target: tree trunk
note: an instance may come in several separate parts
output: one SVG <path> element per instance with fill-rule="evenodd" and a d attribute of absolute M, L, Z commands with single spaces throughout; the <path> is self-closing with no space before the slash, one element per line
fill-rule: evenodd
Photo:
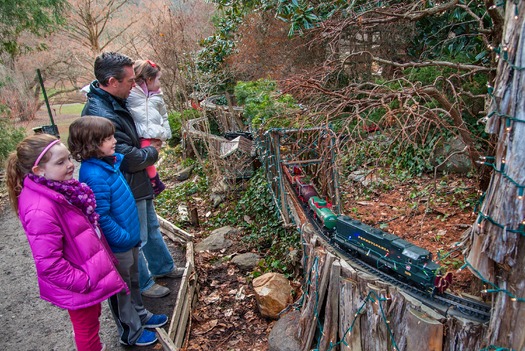
<path fill-rule="evenodd" d="M 525 141 L 520 138 L 525 137 L 525 105 L 523 99 L 523 91 L 525 87 L 525 35 L 525 2 L 506 2 L 505 22 L 499 61 L 493 96 L 490 103 L 489 118 L 486 131 L 498 135 L 498 140 L 495 158 L 485 161 L 495 168 L 476 222 L 473 227 L 472 242 L 467 260 L 469 266 L 486 284 L 489 293 L 493 293 L 494 305 L 489 326 L 487 345 L 494 345 L 515 350 L 523 350 L 525 346 L 525 299 L 525 288 L 524 273 L 525 259 L 524 206 L 523 193 L 525 182 Z"/>

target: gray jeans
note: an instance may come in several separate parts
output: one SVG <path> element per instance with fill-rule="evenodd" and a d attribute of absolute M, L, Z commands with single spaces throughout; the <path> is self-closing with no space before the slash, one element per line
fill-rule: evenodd
<path fill-rule="evenodd" d="M 113 316 L 117 325 L 120 341 L 127 345 L 133 345 L 142 334 L 143 330 L 143 325 L 151 318 L 152 314 L 144 306 L 139 286 L 138 259 L 139 248 L 136 247 L 128 251 L 120 253 L 114 253 L 119 263 L 116 268 L 127 285 L 131 293 L 121 292 L 109 298 L 108 302 Z"/>

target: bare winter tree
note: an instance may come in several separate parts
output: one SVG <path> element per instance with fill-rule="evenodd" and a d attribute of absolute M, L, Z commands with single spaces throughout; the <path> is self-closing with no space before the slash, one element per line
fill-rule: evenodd
<path fill-rule="evenodd" d="M 311 42 L 312 46 L 326 45 L 329 49 L 326 62 L 312 72 L 287 79 L 285 91 L 292 93 L 308 103 L 313 113 L 318 115 L 318 122 L 341 124 L 345 134 L 354 134 L 357 130 L 368 131 L 380 128 L 386 135 L 390 130 L 396 143 L 416 148 L 426 143 L 435 129 L 446 130 L 455 135 L 463 143 L 472 163 L 479 159 L 479 146 L 483 141 L 476 138 L 464 119 L 465 114 L 474 118 L 483 111 L 485 94 L 472 94 L 465 83 L 474 79 L 481 73 L 489 77 L 493 76 L 494 68 L 489 63 L 466 64 L 444 60 L 429 59 L 423 56 L 408 55 L 408 49 L 412 47 L 418 31 L 416 26 L 423 20 L 437 18 L 456 10 L 462 10 L 466 15 L 465 23 L 478 23 L 476 34 L 485 44 L 497 42 L 499 26 L 488 27 L 485 19 L 457 0 L 438 3 L 435 7 L 426 7 L 425 2 L 383 2 L 383 7 L 371 2 L 368 7 L 348 11 L 345 15 L 333 17 L 311 32 L 314 38 Z M 423 67 L 444 72 L 432 81 L 414 81 L 406 73 Z M 451 29 L 445 41 L 459 38 Z M 423 53 L 431 50 L 425 46 Z M 468 32 L 460 35 L 468 38 Z M 452 44 L 441 42 L 441 46 Z M 484 149 L 491 148 L 485 144 Z M 447 26 L 441 30 L 446 32 Z M 378 118 L 378 111 L 382 112 Z"/>
<path fill-rule="evenodd" d="M 167 103 L 173 109 L 181 109 L 200 80 L 194 64 L 195 53 L 200 49 L 199 42 L 214 30 L 210 19 L 215 7 L 202 0 L 188 2 L 180 2 L 162 1 L 156 2 L 156 9 L 149 12 L 148 19 L 149 25 L 147 29 L 148 44 L 150 48 L 151 55 L 147 57 L 145 52 L 140 52 L 141 58 L 148 58 L 158 61 L 163 71 L 163 89 Z"/>
<path fill-rule="evenodd" d="M 68 15 L 67 36 L 72 40 L 80 44 L 90 51 L 94 57 L 109 47 L 114 42 L 119 38 L 137 22 L 139 17 L 137 11 L 141 9 L 132 2 L 128 0 L 108 0 L 104 1 L 82 0 L 70 0 L 71 5 L 71 9 Z"/>
<path fill-rule="evenodd" d="M 93 79 L 93 60 L 101 51 L 108 50 L 120 51 L 134 57 L 138 55 L 136 48 L 149 49 L 143 28 L 146 16 L 152 10 L 147 6 L 153 6 L 149 2 L 140 6 L 135 2 L 124 0 L 95 1 L 91 0 L 69 0 L 69 5 L 64 15 L 66 23 L 62 30 L 56 32 L 46 38 L 45 43 L 46 50 L 20 55 L 17 62 L 19 69 L 17 74 L 24 83 L 30 97 L 33 115 L 44 102 L 39 99 L 40 93 L 36 78 L 36 69 L 40 68 L 47 87 L 53 87 L 48 92 L 48 96 L 52 98 L 77 91 Z M 31 41 L 32 37 L 26 37 L 26 42 Z M 80 93 L 77 98 L 82 98 Z"/>

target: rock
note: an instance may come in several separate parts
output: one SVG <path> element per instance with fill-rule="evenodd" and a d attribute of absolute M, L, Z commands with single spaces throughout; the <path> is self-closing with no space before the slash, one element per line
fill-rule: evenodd
<path fill-rule="evenodd" d="M 188 210 L 187 206 L 183 204 L 179 204 L 177 209 L 178 213 L 178 220 L 181 222 L 189 222 L 189 217 Z"/>
<path fill-rule="evenodd" d="M 237 255 L 232 259 L 232 263 L 236 264 L 239 268 L 246 270 L 253 270 L 253 269 L 258 263 L 261 258 L 260 257 L 260 256 L 254 253 L 248 252 L 249 253 L 245 253 Z"/>
<path fill-rule="evenodd" d="M 226 195 L 225 194 L 221 194 L 213 193 L 211 194 L 210 195 L 210 200 L 212 201 L 213 207 L 213 208 L 217 208 L 219 204 L 220 204 L 226 199 Z"/>
<path fill-rule="evenodd" d="M 225 227 L 219 228 L 213 231 L 210 235 L 195 246 L 196 252 L 200 252 L 208 250 L 211 251 L 215 251 L 227 248 L 232 245 L 232 240 L 225 239 L 225 235 L 232 231 L 236 231 L 238 230 L 232 227 L 227 226 Z"/>
<path fill-rule="evenodd" d="M 228 191 L 230 191 L 231 188 L 227 182 L 223 179 L 221 181 L 214 185 L 211 189 L 211 191 L 210 198 L 213 204 L 214 209 L 215 208 L 226 199 L 226 195 Z"/>
<path fill-rule="evenodd" d="M 229 191 L 230 191 L 231 187 L 225 179 L 222 179 L 210 189 L 214 193 L 225 193 Z"/>
<path fill-rule="evenodd" d="M 301 350 L 301 344 L 298 338 L 298 329 L 300 316 L 301 312 L 299 311 L 293 310 L 280 318 L 274 325 L 268 337 L 268 351 L 296 351 Z"/>
<path fill-rule="evenodd" d="M 179 171 L 176 173 L 175 174 L 175 179 L 177 179 L 179 181 L 184 181 L 188 179 L 191 175 L 192 171 L 194 168 L 194 166 L 193 165 Z"/>
<path fill-rule="evenodd" d="M 431 155 L 430 161 L 432 165 L 437 166 L 439 165 L 438 170 L 452 172 L 462 174 L 466 174 L 472 170 L 472 163 L 466 150 L 465 145 L 461 139 L 456 136 L 439 147 L 437 147 L 433 155 Z M 441 164 L 444 160 L 446 159 L 446 163 Z"/>
<path fill-rule="evenodd" d="M 371 183 L 380 184 L 384 183 L 384 180 L 380 178 L 372 172 L 368 170 L 358 170 L 349 174 L 349 178 L 356 182 L 362 183 L 361 184 L 366 187 L 370 185 Z"/>
<path fill-rule="evenodd" d="M 255 296 L 260 312 L 262 316 L 277 319 L 279 318 L 279 314 L 292 300 L 291 290 L 292 290 L 290 283 L 282 274 L 276 273 L 267 273 L 253 280 L 253 285 L 255 292 Z"/>

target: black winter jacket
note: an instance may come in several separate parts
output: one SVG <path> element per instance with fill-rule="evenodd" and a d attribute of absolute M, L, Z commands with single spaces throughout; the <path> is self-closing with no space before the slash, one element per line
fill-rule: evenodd
<path fill-rule="evenodd" d="M 154 196 L 153 189 L 145 168 L 154 164 L 158 158 L 158 152 L 154 147 L 150 146 L 143 148 L 140 147 L 140 140 L 133 119 L 131 115 L 125 106 L 125 101 L 114 96 L 103 90 L 99 87 L 99 83 L 95 79 L 90 86 L 90 91 L 87 95 L 88 99 L 86 104 L 82 112 L 82 116 L 96 116 L 108 118 L 115 125 L 115 137 L 117 141 L 116 152 L 125 155 L 120 168 L 130 186 L 136 201 L 147 199 L 152 199 Z"/>

